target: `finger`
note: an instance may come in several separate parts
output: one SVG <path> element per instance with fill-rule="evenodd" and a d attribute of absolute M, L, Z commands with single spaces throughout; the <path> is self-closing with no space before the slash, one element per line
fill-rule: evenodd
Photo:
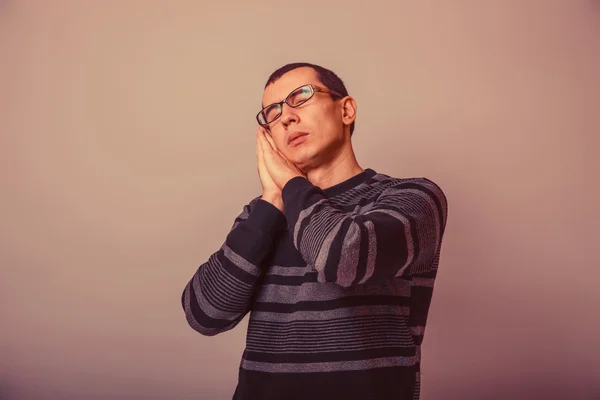
<path fill-rule="evenodd" d="M 267 137 L 268 136 L 266 132 L 263 130 L 260 135 L 261 144 L 262 144 L 264 150 L 266 151 L 266 149 L 272 149 L 272 146 Z"/>
<path fill-rule="evenodd" d="M 269 155 L 279 154 L 275 146 L 269 141 L 267 133 L 263 131 L 260 141 L 263 153 L 264 154 L 271 154 Z"/>
<path fill-rule="evenodd" d="M 264 132 L 264 135 L 266 139 L 269 143 L 271 147 L 272 147 L 274 151 L 278 152 L 278 149 L 274 142 L 274 141 L 270 133 L 266 132 Z"/>
<path fill-rule="evenodd" d="M 260 175 L 264 174 L 266 168 L 265 163 L 264 156 L 259 143 L 258 145 L 257 143 L 257 167 L 259 174 Z"/>
<path fill-rule="evenodd" d="M 268 156 L 272 155 L 274 152 L 266 138 L 264 137 L 264 133 L 259 136 L 259 139 L 258 144 L 259 142 L 261 156 L 263 157 L 263 162 L 265 162 L 267 157 Z"/>
<path fill-rule="evenodd" d="M 260 126 L 257 130 L 256 137 L 256 147 L 257 155 L 260 153 L 262 153 L 261 140 L 261 136 L 262 132 Z"/>
<path fill-rule="evenodd" d="M 257 139 L 260 140 L 264 136 L 266 131 L 265 130 L 263 127 L 259 126 L 257 129 Z"/>
<path fill-rule="evenodd" d="M 257 162 L 261 163 L 260 162 L 262 159 L 262 150 L 260 145 L 260 141 L 257 134 L 256 147 L 256 152 Z"/>
<path fill-rule="evenodd" d="M 265 142 L 264 133 L 265 132 L 259 131 L 258 135 L 257 136 L 257 142 L 260 147 L 261 151 L 264 152 L 265 150 L 265 145 L 264 140 Z"/>
<path fill-rule="evenodd" d="M 274 140 L 271 134 L 267 132 L 265 133 L 265 137 L 269 143 L 269 144 L 275 153 L 281 157 L 282 159 L 287 160 L 287 159 L 284 155 L 275 144 Z"/>
<path fill-rule="evenodd" d="M 264 140 L 260 131 L 259 134 L 257 136 L 257 146 L 261 154 L 264 154 L 264 146 L 263 142 Z"/>

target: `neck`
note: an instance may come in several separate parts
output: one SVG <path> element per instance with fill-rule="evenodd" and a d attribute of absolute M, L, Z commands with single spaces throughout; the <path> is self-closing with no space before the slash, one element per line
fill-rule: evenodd
<path fill-rule="evenodd" d="M 322 189 L 326 189 L 342 182 L 364 171 L 364 170 L 358 163 L 351 146 L 346 146 L 345 151 L 340 152 L 338 155 L 328 162 L 322 164 L 306 171 L 306 175 L 308 179 L 312 184 L 321 188 Z"/>

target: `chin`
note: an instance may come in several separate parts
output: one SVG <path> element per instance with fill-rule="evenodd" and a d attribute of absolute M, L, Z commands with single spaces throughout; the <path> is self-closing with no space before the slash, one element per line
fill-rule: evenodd
<path fill-rule="evenodd" d="M 308 146 L 304 146 L 300 145 L 302 146 L 297 148 L 289 152 L 291 154 L 285 154 L 286 158 L 299 168 L 302 169 L 303 167 L 310 166 L 317 157 L 319 153 L 314 149 Z"/>
<path fill-rule="evenodd" d="M 304 171 L 308 168 L 309 168 L 313 165 L 315 160 L 314 159 L 310 157 L 305 156 L 303 157 L 298 157 L 294 158 L 294 160 L 290 159 L 291 162 L 298 168 L 303 171 Z"/>
<path fill-rule="evenodd" d="M 296 166 L 300 167 L 300 165 L 304 164 L 306 159 L 304 156 L 297 154 L 293 154 L 289 155 L 284 153 L 285 157 Z"/>

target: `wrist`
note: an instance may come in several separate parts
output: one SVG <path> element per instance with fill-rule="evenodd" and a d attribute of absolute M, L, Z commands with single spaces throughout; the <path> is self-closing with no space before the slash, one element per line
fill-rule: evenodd
<path fill-rule="evenodd" d="M 292 174 L 294 175 L 290 175 L 285 181 L 285 182 L 281 187 L 282 191 L 287 184 L 288 183 L 292 180 L 298 177 L 301 177 L 306 179 L 306 176 L 299 174 Z"/>
<path fill-rule="evenodd" d="M 264 200 L 272 200 L 277 199 L 282 197 L 282 195 L 281 191 L 274 191 L 272 192 L 263 192 L 261 198 Z"/>
<path fill-rule="evenodd" d="M 261 198 L 265 201 L 268 202 L 283 212 L 283 200 L 281 194 L 282 193 L 264 193 Z"/>

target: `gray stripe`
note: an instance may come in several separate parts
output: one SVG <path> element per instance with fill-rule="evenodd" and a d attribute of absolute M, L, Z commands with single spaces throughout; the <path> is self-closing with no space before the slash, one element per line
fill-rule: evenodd
<path fill-rule="evenodd" d="M 195 319 L 193 314 L 191 310 L 190 299 L 190 293 L 189 286 L 185 289 L 184 296 L 184 307 L 185 313 L 187 317 L 188 322 L 192 328 L 198 331 L 204 331 L 204 327 L 200 325 L 196 319 Z"/>
<path fill-rule="evenodd" d="M 309 216 L 312 212 L 315 207 L 322 203 L 329 200 L 323 199 L 314 204 L 308 208 L 300 212 L 299 216 L 294 228 L 293 237 L 293 242 L 296 248 L 298 249 L 299 247 L 298 242 L 298 238 L 299 230 L 303 220 Z"/>
<path fill-rule="evenodd" d="M 355 221 L 350 226 L 343 241 L 339 265 L 337 269 L 337 276 L 336 280 L 338 284 L 344 287 L 349 287 L 356 277 L 359 259 L 359 255 L 361 236 L 361 231 Z"/>
<path fill-rule="evenodd" d="M 332 244 L 333 240 L 340 229 L 344 219 L 339 220 L 334 228 L 329 231 L 329 233 L 321 245 L 318 255 L 314 263 L 314 268 L 318 271 L 319 275 L 319 282 L 325 282 L 324 271 L 331 244 Z"/>
<path fill-rule="evenodd" d="M 213 304 L 217 303 L 216 307 L 225 311 L 238 310 L 240 307 L 245 308 L 247 303 L 248 297 L 252 288 L 252 285 L 239 280 L 222 267 L 219 259 L 214 254 L 205 266 L 201 268 L 200 273 L 198 278 L 201 282 L 200 287 L 203 291 L 204 296 L 208 299 L 212 300 Z M 226 298 L 226 302 L 221 300 Z"/>
<path fill-rule="evenodd" d="M 338 223 L 340 219 L 339 213 L 332 212 L 328 212 L 326 207 L 319 212 L 315 212 L 311 217 L 310 224 L 306 226 L 305 230 L 302 233 L 302 238 L 300 242 L 301 250 L 306 254 L 312 255 L 316 257 L 319 250 L 327 235 Z"/>
<path fill-rule="evenodd" d="M 240 312 L 230 312 L 221 310 L 214 307 L 207 301 L 201 286 L 199 274 L 195 274 L 192 280 L 193 286 L 199 306 L 203 311 L 207 315 L 212 318 L 219 319 L 232 319 L 238 316 Z M 240 286 L 239 288 L 239 292 L 245 291 L 250 293 L 251 286 L 244 283 L 238 280 Z M 221 269 L 221 273 L 225 273 L 228 274 L 227 270 Z M 231 279 L 237 280 L 236 278 L 230 275 Z M 219 299 L 222 301 L 226 302 L 226 299 Z"/>
<path fill-rule="evenodd" d="M 243 211 L 242 212 L 236 219 L 233 224 L 231 228 L 231 230 L 234 230 L 240 223 L 246 221 L 249 216 L 249 212 L 247 211 L 247 207 L 244 207 Z"/>
<path fill-rule="evenodd" d="M 261 273 L 258 267 L 252 264 L 236 253 L 229 247 L 225 243 L 222 247 L 225 257 L 230 261 L 236 266 L 248 273 L 252 275 L 257 276 Z"/>
<path fill-rule="evenodd" d="M 434 287 L 435 279 L 433 278 L 426 278 L 414 277 L 412 278 L 413 286 L 424 287 Z"/>
<path fill-rule="evenodd" d="M 306 266 L 291 267 L 275 266 L 269 266 L 265 274 L 267 275 L 290 276 L 303 276 L 307 273 L 315 271 L 308 265 Z"/>
<path fill-rule="evenodd" d="M 376 173 L 371 179 L 378 181 L 390 180 L 392 178 L 384 174 L 380 173 Z"/>
<path fill-rule="evenodd" d="M 395 276 L 397 277 L 401 276 L 407 267 L 412 263 L 414 255 L 414 245 L 411 234 L 409 221 L 402 215 L 395 211 L 386 209 L 381 209 L 377 210 L 373 210 L 365 214 L 368 215 L 374 213 L 382 213 L 387 214 L 395 218 L 403 223 L 405 233 L 407 249 L 407 259 L 405 263 L 399 270 Z"/>
<path fill-rule="evenodd" d="M 307 353 L 314 354 L 347 351 L 380 349 L 393 347 L 414 348 L 414 341 L 410 338 L 405 338 L 401 337 L 392 339 L 387 338 L 380 334 L 379 336 L 370 338 L 367 336 L 359 336 L 350 339 L 344 338 L 338 343 L 333 343 L 329 342 L 323 343 L 319 342 L 305 343 L 283 343 L 276 346 L 271 339 L 267 342 L 261 342 L 251 339 L 247 341 L 247 350 L 250 351 L 273 354 L 288 354 Z"/>
<path fill-rule="evenodd" d="M 402 192 L 407 192 L 415 194 L 421 197 L 426 201 L 430 208 L 435 220 L 436 244 L 434 248 L 437 249 L 440 243 L 440 229 L 441 227 L 439 219 L 438 208 L 437 206 L 431 197 L 422 191 L 413 189 L 407 189 Z M 429 184 L 425 185 L 435 193 L 438 191 Z"/>
<path fill-rule="evenodd" d="M 362 284 L 366 282 L 369 278 L 373 276 L 375 269 L 375 263 L 377 251 L 377 240 L 375 232 L 375 224 L 371 221 L 365 221 L 365 226 L 368 232 L 368 245 L 367 264 L 365 274 L 359 283 Z"/>
<path fill-rule="evenodd" d="M 302 363 L 298 364 L 292 363 L 270 363 L 251 361 L 243 359 L 241 364 L 242 368 L 249 370 L 274 373 L 299 373 L 322 372 L 344 371 L 357 370 L 364 370 L 383 367 L 406 366 L 411 366 L 415 365 L 417 361 L 416 357 L 389 357 L 385 358 L 380 358 L 352 361 L 346 361 L 311 363 Z"/>
<path fill-rule="evenodd" d="M 345 289 L 334 283 L 329 283 L 309 282 L 303 283 L 301 289 L 295 286 L 280 285 L 272 284 L 263 284 L 257 297 L 257 301 L 262 302 L 276 302 L 280 304 L 292 304 L 302 301 L 322 301 L 333 300 L 352 296 L 375 295 L 391 295 L 409 297 L 411 293 L 411 285 L 406 280 L 394 279 L 381 286 L 354 286 L 351 290 Z"/>
<path fill-rule="evenodd" d="M 408 316 L 410 312 L 410 308 L 406 307 L 383 305 L 385 306 L 360 306 L 356 307 L 340 308 L 332 310 L 322 311 L 299 311 L 292 313 L 283 313 L 260 311 L 251 311 L 251 319 L 275 322 L 287 322 L 301 320 L 313 320 L 317 321 L 322 320 L 339 318 L 352 317 L 359 315 L 390 315 L 388 314 Z"/>

